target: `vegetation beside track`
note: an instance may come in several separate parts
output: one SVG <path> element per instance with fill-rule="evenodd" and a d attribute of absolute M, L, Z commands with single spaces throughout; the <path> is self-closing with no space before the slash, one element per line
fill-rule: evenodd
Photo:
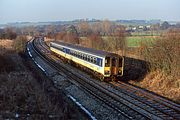
<path fill-rule="evenodd" d="M 71 105 L 69 105 L 67 99 L 63 93 L 54 88 L 54 87 L 50 80 L 43 76 L 43 74 L 39 71 L 34 72 L 33 64 L 29 61 L 23 52 L 25 47 L 23 43 L 25 39 L 21 39 L 17 40 L 0 40 L 0 46 L 1 44 L 0 51 L 0 119 L 16 119 L 17 116 L 20 119 L 48 119 L 53 116 L 56 119 L 83 119 L 83 115 Z"/>
<path fill-rule="evenodd" d="M 144 60 L 148 62 L 148 69 L 149 71 L 147 75 L 139 81 L 140 80 L 134 80 L 136 81 L 131 80 L 130 83 L 134 84 L 154 92 L 177 102 L 179 102 L 180 100 L 180 53 L 179 47 L 180 43 L 180 29 L 170 29 L 170 30 L 166 32 L 152 44 L 151 48 L 145 44 L 142 44 L 141 47 L 140 54 Z"/>

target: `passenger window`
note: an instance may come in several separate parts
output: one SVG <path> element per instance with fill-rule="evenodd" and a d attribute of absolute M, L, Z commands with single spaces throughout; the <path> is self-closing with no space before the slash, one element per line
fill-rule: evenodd
<path fill-rule="evenodd" d="M 85 54 L 84 59 L 87 60 L 87 55 L 86 56 Z"/>
<path fill-rule="evenodd" d="M 95 65 L 97 61 L 95 57 L 94 58 L 94 62 L 93 60 L 94 63 Z"/>
<path fill-rule="evenodd" d="M 102 61 L 100 59 L 99 64 L 101 67 L 102 65 Z"/>
<path fill-rule="evenodd" d="M 105 67 L 110 67 L 110 57 L 106 57 L 105 60 Z"/>
<path fill-rule="evenodd" d="M 82 54 L 82 58 L 84 61 L 85 56 L 84 58 L 84 54 Z"/>
<path fill-rule="evenodd" d="M 90 63 L 90 56 L 88 56 L 88 60 Z"/>
<path fill-rule="evenodd" d="M 90 62 L 94 63 L 93 62 L 93 57 L 91 57 L 90 60 Z"/>

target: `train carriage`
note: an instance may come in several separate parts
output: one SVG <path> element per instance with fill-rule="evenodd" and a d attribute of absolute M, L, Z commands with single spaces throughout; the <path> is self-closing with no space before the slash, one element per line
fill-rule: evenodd
<path fill-rule="evenodd" d="M 67 59 L 68 60 L 70 60 L 77 64 L 81 65 L 93 71 L 95 72 L 93 73 L 97 73 L 96 76 L 98 75 L 98 77 L 103 78 L 108 78 L 113 77 L 122 76 L 123 74 L 124 58 L 116 54 L 107 52 L 84 47 L 70 44 L 61 42 L 60 42 L 55 41 L 50 43 L 50 50 L 55 53 Z"/>

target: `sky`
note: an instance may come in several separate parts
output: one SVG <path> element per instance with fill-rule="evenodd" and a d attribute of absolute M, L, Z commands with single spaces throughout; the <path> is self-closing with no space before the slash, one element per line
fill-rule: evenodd
<path fill-rule="evenodd" d="M 0 0 L 0 24 L 16 22 L 35 22 L 58 21 L 67 21 L 77 19 L 85 19 L 87 18 L 92 19 L 92 18 L 99 19 L 103 19 L 101 20 L 107 19 L 111 20 L 124 19 L 130 20 L 131 19 L 142 20 L 142 19 L 146 20 L 157 19 L 172 21 L 180 21 L 180 0 Z"/>

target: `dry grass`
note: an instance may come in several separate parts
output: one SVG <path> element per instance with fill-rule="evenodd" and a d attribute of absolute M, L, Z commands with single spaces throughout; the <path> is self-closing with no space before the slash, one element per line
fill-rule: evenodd
<path fill-rule="evenodd" d="M 12 49 L 13 40 L 3 39 L 0 40 L 0 45 L 6 48 L 7 49 Z"/>
<path fill-rule="evenodd" d="M 17 112 L 20 116 L 20 119 L 41 119 L 49 119 L 49 115 L 55 115 L 55 119 L 78 119 L 82 118 L 79 113 L 71 106 L 67 104 L 66 97 L 65 99 L 62 93 L 63 92 L 56 91 L 51 82 L 47 82 L 46 78 L 42 78 L 40 75 L 36 75 L 32 72 L 26 67 L 23 61 L 24 61 L 15 51 L 11 52 L 10 53 L 8 48 L 7 50 L 5 47 L 13 49 L 12 48 L 12 41 L 6 40 L 3 42 L 1 41 L 0 45 L 4 46 L 3 51 L 0 51 L 0 119 L 15 119 L 15 115 Z M 43 84 L 38 81 L 44 81 L 42 80 L 46 81 L 44 82 L 45 86 L 41 85 Z M 29 64 L 26 60 L 26 65 Z"/>
<path fill-rule="evenodd" d="M 0 54 L 2 55 L 13 50 L 12 48 L 13 42 L 12 40 L 8 40 L 7 38 L 6 40 L 2 39 L 4 40 L 0 39 Z"/>
<path fill-rule="evenodd" d="M 160 95 L 168 98 L 179 103 L 180 103 L 180 79 L 176 79 L 176 80 L 172 77 L 171 76 L 167 77 L 166 74 L 163 73 L 159 71 L 155 71 L 153 72 L 152 72 L 146 75 L 146 76 L 143 80 L 139 82 L 129 81 L 130 83 L 141 87 L 147 89 Z"/>

